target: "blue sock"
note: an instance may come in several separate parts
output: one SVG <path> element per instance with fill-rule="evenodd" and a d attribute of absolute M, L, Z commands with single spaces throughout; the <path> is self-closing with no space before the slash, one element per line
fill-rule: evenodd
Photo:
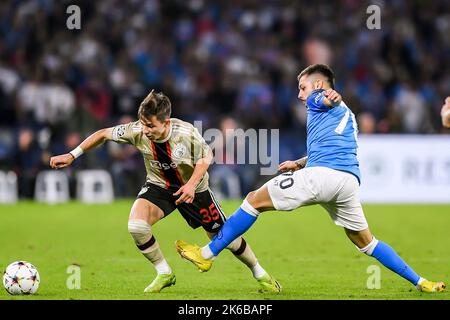
<path fill-rule="evenodd" d="M 371 256 L 375 257 L 378 261 L 391 270 L 412 283 L 413 285 L 417 285 L 420 278 L 402 259 L 388 244 L 378 241 L 378 243 L 374 249 Z"/>
<path fill-rule="evenodd" d="M 255 216 L 250 214 L 240 207 L 225 223 L 222 227 L 218 233 L 212 240 L 209 245 L 209 247 L 214 255 L 216 256 L 224 249 L 234 240 L 246 232 L 256 220 L 258 218 Z"/>

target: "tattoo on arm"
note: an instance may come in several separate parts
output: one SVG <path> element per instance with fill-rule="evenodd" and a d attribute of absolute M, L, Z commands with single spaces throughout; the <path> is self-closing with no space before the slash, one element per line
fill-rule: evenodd
<path fill-rule="evenodd" d="M 304 157 L 299 159 L 295 161 L 296 165 L 297 163 L 298 169 L 303 169 L 306 165 L 308 157 L 306 156 Z"/>

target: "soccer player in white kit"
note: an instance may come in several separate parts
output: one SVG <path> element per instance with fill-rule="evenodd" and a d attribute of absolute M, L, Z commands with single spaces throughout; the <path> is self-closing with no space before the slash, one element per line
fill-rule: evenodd
<path fill-rule="evenodd" d="M 304 69 L 298 76 L 299 100 L 307 107 L 307 157 L 294 161 L 287 161 L 281 164 L 279 168 L 284 173 L 272 179 L 257 190 L 249 193 L 240 208 L 228 219 L 223 227 L 210 243 L 202 248 L 179 240 L 177 242 L 177 250 L 182 257 L 192 262 L 202 271 L 207 271 L 211 268 L 214 258 L 234 239 L 247 231 L 263 211 L 278 210 L 287 211 L 308 205 L 319 204 L 327 211 L 337 226 L 343 227 L 348 237 L 360 251 L 375 258 L 382 264 L 410 282 L 421 292 L 439 292 L 445 289 L 444 282 L 433 282 L 425 279 L 416 274 L 389 245 L 375 238 L 370 231 L 359 198 L 360 171 L 357 156 L 357 126 L 354 115 L 334 89 L 334 73 L 327 65 L 315 64 Z"/>

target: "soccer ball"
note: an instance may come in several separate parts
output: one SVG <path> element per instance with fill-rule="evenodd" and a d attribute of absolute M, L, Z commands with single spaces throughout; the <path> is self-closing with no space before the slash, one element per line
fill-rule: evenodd
<path fill-rule="evenodd" d="M 36 268 L 30 263 L 25 261 L 15 261 L 9 265 L 4 273 L 3 278 L 3 283 L 6 291 L 12 295 L 32 294 L 36 293 L 39 286 L 40 281 L 40 277 L 38 272 Z"/>

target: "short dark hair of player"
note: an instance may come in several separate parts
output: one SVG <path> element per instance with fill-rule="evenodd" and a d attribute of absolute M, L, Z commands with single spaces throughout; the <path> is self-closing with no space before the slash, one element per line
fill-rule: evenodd
<path fill-rule="evenodd" d="M 152 116 L 156 116 L 157 119 L 162 122 L 163 121 L 170 118 L 171 112 L 171 103 L 168 97 L 161 92 L 155 93 L 153 89 L 141 103 L 138 112 L 138 118 L 150 119 Z"/>
<path fill-rule="evenodd" d="M 315 64 L 309 66 L 302 71 L 300 73 L 297 78 L 298 82 L 303 75 L 309 75 L 318 73 L 326 77 L 329 84 L 332 89 L 334 89 L 335 85 L 335 78 L 334 73 L 331 68 L 327 65 L 323 64 Z"/>

